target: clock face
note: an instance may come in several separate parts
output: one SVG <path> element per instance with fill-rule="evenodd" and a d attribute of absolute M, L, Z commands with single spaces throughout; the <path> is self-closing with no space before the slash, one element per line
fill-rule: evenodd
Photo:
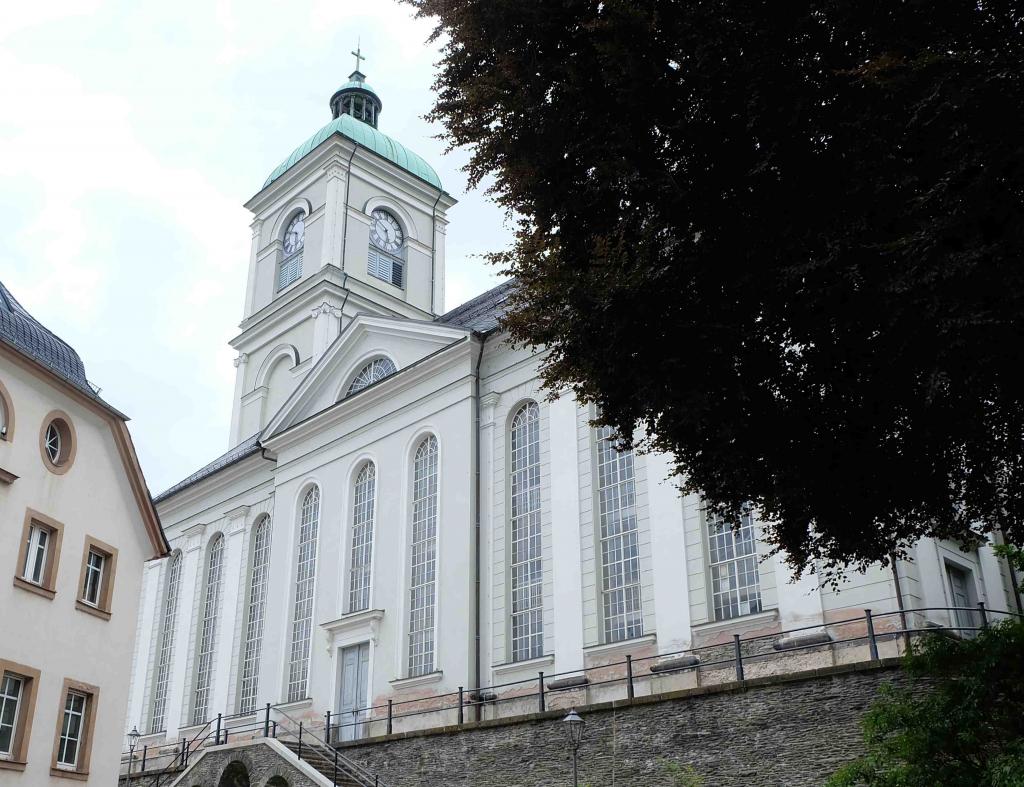
<path fill-rule="evenodd" d="M 289 224 L 284 236 L 283 243 L 285 254 L 291 254 L 303 248 L 304 240 L 304 213 L 298 213 Z"/>
<path fill-rule="evenodd" d="M 400 225 L 395 217 L 383 210 L 378 209 L 372 212 L 371 219 L 370 238 L 374 245 L 383 250 L 393 254 L 398 252 L 404 242 L 404 236 Z"/>

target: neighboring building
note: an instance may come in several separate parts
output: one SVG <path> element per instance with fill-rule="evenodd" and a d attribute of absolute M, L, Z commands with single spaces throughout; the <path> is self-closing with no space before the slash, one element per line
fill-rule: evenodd
<path fill-rule="evenodd" d="M 497 323 L 512 285 L 508 282 L 443 315 L 446 234 L 452 200 L 429 165 L 376 128 L 382 103 L 358 71 L 331 99 L 332 121 L 288 156 L 246 206 L 255 214 L 242 331 L 231 344 L 238 351 L 230 451 L 156 498 L 174 552 L 169 560 L 147 566 L 127 727 L 138 725 L 150 744 L 187 735 L 216 714 L 256 713 L 265 703 L 286 703 L 289 714 L 317 720 L 327 711 L 357 720 L 366 704 L 432 695 L 577 669 L 623 654 L 662 654 L 730 639 L 735 631 L 776 631 L 896 608 L 893 575 L 886 569 L 853 576 L 842 592 L 820 587 L 813 575 L 792 583 L 787 567 L 758 541 L 759 524 L 747 518 L 737 530 L 706 518 L 698 496 L 679 496 L 666 455 L 621 453 L 590 422 L 595 413 L 565 392 L 550 400 L 537 377 L 541 355 L 509 346 Z M 1000 566 L 987 546 L 970 554 L 928 540 L 899 568 L 905 605 L 946 607 L 956 600 L 1005 608 L 1012 604 Z"/>
<path fill-rule="evenodd" d="M 116 783 L 128 693 L 132 637 L 137 625 L 144 562 L 169 552 L 122 414 L 102 400 L 86 378 L 83 363 L 72 348 L 36 321 L 0 282 L 0 748 L 0 784 L 34 786 L 65 783 L 68 778 L 100 786 Z"/>

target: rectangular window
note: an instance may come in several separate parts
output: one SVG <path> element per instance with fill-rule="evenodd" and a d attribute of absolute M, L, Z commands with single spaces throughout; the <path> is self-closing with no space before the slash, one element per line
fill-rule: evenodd
<path fill-rule="evenodd" d="M 103 580 L 106 556 L 90 548 L 87 555 L 84 584 L 82 592 L 82 600 L 93 606 L 98 606 L 101 599 L 101 589 Z"/>
<path fill-rule="evenodd" d="M 51 531 L 40 524 L 31 524 L 29 530 L 25 558 L 22 575 L 24 579 L 35 584 L 42 584 L 44 579 Z"/>
<path fill-rule="evenodd" d="M 78 767 L 80 751 L 84 730 L 84 725 L 87 699 L 86 695 L 69 690 L 66 697 L 58 748 L 57 764 L 59 768 L 74 770 Z"/>
<path fill-rule="evenodd" d="M 535 402 L 529 402 L 518 410 L 511 423 L 510 434 L 510 516 L 511 551 L 510 560 L 511 582 L 511 657 L 514 662 L 543 656 L 544 633 L 543 608 L 543 570 L 541 502 L 540 430 L 539 407 Z"/>
<path fill-rule="evenodd" d="M 641 603 L 640 568 L 633 451 L 618 451 L 613 431 L 609 426 L 596 431 L 598 492 L 602 581 L 602 604 L 605 642 L 614 642 L 641 636 L 643 631 Z"/>
<path fill-rule="evenodd" d="M 977 617 L 974 610 L 977 604 L 972 573 L 964 568 L 947 563 L 946 568 L 951 597 L 951 606 L 954 607 L 953 613 L 954 625 L 959 629 L 958 633 L 964 637 L 972 637 L 977 633 L 974 629 L 978 627 L 980 622 Z"/>
<path fill-rule="evenodd" d="M 36 511 L 30 509 L 26 511 L 15 571 L 14 582 L 16 586 L 47 598 L 54 598 L 58 563 L 60 555 L 63 529 L 62 524 Z"/>
<path fill-rule="evenodd" d="M 434 668 L 434 656 L 437 549 L 436 539 L 438 512 L 438 444 L 432 434 L 422 442 L 414 458 L 410 582 L 410 595 L 408 673 L 410 677 L 430 673 Z"/>
<path fill-rule="evenodd" d="M 715 620 L 725 620 L 762 611 L 755 533 L 751 512 L 745 512 L 737 526 L 714 517 L 708 519 L 708 536 L 712 597 Z"/>
<path fill-rule="evenodd" d="M 277 290 L 280 291 L 284 289 L 299 278 L 301 274 L 303 253 L 299 251 L 282 260 L 278 268 Z"/>
<path fill-rule="evenodd" d="M 22 709 L 22 699 L 25 680 L 21 677 L 10 672 L 3 672 L 0 681 L 0 759 L 11 759 L 15 751 L 15 743 L 19 720 Z"/>
<path fill-rule="evenodd" d="M 404 261 L 399 258 L 376 249 L 371 246 L 368 251 L 368 273 L 376 278 L 381 279 L 401 289 L 404 285 Z"/>

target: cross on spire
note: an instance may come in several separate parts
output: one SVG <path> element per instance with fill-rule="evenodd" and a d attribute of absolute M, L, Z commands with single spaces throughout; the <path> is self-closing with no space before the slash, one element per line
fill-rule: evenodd
<path fill-rule="evenodd" d="M 355 56 L 356 60 L 356 71 L 361 71 L 361 60 L 368 59 L 361 54 L 361 48 L 359 39 L 357 39 L 357 49 L 350 53 Z"/>

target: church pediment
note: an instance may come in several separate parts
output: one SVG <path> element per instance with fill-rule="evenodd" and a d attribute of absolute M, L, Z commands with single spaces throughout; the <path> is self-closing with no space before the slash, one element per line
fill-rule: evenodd
<path fill-rule="evenodd" d="M 351 395 L 382 382 L 385 378 L 417 366 L 427 358 L 452 345 L 466 340 L 469 330 L 449 327 L 430 322 L 364 315 L 354 317 L 313 367 L 278 412 L 272 416 L 260 436 L 262 442 L 315 415 L 326 410 Z"/>

